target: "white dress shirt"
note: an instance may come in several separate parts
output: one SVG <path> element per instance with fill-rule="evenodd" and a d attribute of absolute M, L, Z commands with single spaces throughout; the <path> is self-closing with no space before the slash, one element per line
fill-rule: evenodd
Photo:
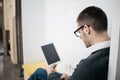
<path fill-rule="evenodd" d="M 88 48 L 89 53 L 91 53 L 100 49 L 101 49 L 105 48 L 110 47 L 110 40 L 108 41 L 106 41 L 98 43 Z"/>

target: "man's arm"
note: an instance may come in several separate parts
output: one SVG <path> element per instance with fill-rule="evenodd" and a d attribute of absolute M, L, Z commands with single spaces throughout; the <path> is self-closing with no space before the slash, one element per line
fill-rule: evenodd
<path fill-rule="evenodd" d="M 94 75 L 93 77 L 93 71 L 91 67 L 87 61 L 88 60 L 81 60 L 81 61 L 77 66 L 77 67 L 73 73 L 71 77 L 70 75 L 70 78 L 67 80 L 93 80 Z"/>

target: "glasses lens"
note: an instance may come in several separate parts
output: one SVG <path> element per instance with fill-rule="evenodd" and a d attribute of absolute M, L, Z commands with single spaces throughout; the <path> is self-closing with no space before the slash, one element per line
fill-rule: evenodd
<path fill-rule="evenodd" d="M 83 25 L 80 27 L 75 31 L 74 32 L 77 37 L 80 37 L 80 32 L 78 31 L 84 27 L 84 25 Z"/>
<path fill-rule="evenodd" d="M 78 30 L 76 33 L 77 38 L 78 37 L 80 37 L 80 32 Z"/>

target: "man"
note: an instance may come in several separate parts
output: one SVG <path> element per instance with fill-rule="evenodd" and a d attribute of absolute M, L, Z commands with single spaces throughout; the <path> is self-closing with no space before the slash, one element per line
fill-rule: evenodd
<path fill-rule="evenodd" d="M 62 79 L 67 80 L 107 80 L 108 69 L 109 57 L 110 42 L 110 38 L 107 33 L 107 28 L 108 24 L 107 21 L 107 17 L 103 10 L 102 10 L 99 8 L 94 6 L 90 6 L 83 10 L 79 15 L 77 19 L 78 27 L 78 29 L 74 32 L 76 36 L 81 38 L 85 44 L 91 54 L 90 56 L 85 59 L 81 60 L 79 64 L 77 66 L 72 75 L 70 76 L 66 74 L 62 74 L 56 73 L 55 75 L 53 72 L 53 71 L 55 67 L 54 65 L 49 68 L 45 69 L 39 69 L 39 71 L 35 71 L 39 73 L 39 77 L 42 78 L 37 80 L 49 80 L 47 79 L 54 80 L 58 80 Z M 31 77 L 37 76 L 33 74 Z M 56 76 L 59 74 L 59 78 Z M 44 75 L 44 79 L 43 77 Z M 40 76 L 41 75 L 43 76 Z M 48 76 L 50 77 L 47 77 Z"/>

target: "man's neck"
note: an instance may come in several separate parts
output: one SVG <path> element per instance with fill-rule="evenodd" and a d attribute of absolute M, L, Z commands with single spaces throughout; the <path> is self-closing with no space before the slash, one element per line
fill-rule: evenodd
<path fill-rule="evenodd" d="M 91 44 L 92 42 L 91 46 L 92 45 L 102 42 L 110 40 L 110 38 L 107 33 L 108 32 L 104 32 L 100 34 L 97 34 L 94 36 L 93 37 L 91 40 Z"/>

